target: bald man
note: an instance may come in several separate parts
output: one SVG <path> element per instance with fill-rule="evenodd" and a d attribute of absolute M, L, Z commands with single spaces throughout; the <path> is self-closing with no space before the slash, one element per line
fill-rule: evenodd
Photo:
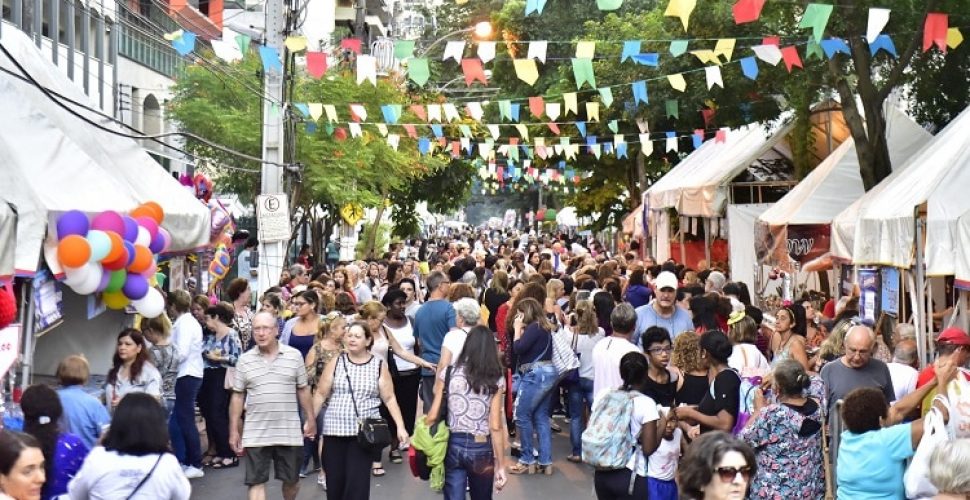
<path fill-rule="evenodd" d="M 895 347 L 893 358 L 892 362 L 887 364 L 892 379 L 895 396 L 897 401 L 901 399 L 905 396 L 915 391 L 918 375 L 917 369 L 918 365 L 917 343 L 913 340 L 900 340 Z"/>
<path fill-rule="evenodd" d="M 849 329 L 846 335 L 844 343 L 844 355 L 837 360 L 826 364 L 821 371 L 821 378 L 825 384 L 830 413 L 834 411 L 836 402 L 844 397 L 853 390 L 860 387 L 874 387 L 880 389 L 886 397 L 887 402 L 892 402 L 896 400 L 891 375 L 889 369 L 885 363 L 872 357 L 876 344 L 875 333 L 865 325 L 856 325 Z"/>

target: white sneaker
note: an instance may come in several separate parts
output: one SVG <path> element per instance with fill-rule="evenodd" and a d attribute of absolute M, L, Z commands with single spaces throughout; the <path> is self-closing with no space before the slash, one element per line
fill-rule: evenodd
<path fill-rule="evenodd" d="M 191 466 L 187 466 L 183 468 L 183 472 L 186 478 L 191 479 L 201 478 L 204 477 L 204 473 L 202 469 Z"/>

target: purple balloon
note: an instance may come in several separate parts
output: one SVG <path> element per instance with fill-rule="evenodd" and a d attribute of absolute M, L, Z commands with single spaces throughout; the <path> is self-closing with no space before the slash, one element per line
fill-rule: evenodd
<path fill-rule="evenodd" d="M 161 232 L 157 232 L 152 239 L 149 248 L 153 254 L 158 254 L 164 249 L 165 245 L 165 240 Z"/>
<path fill-rule="evenodd" d="M 171 246 L 172 241 L 170 233 L 164 228 L 159 228 L 159 232 L 163 238 L 163 245 L 162 252 L 167 251 Z"/>
<path fill-rule="evenodd" d="M 59 241 L 65 237 L 71 235 L 79 235 L 85 238 L 90 227 L 87 216 L 83 212 L 76 210 L 71 210 L 61 215 L 58 219 L 56 224 L 57 232 L 57 236 Z"/>
<path fill-rule="evenodd" d="M 125 283 L 122 289 L 123 294 L 129 299 L 133 301 L 143 298 L 147 295 L 149 289 L 149 285 L 146 278 L 137 274 L 132 273 L 127 275 Z"/>
<path fill-rule="evenodd" d="M 124 232 L 120 234 L 124 240 L 129 242 L 133 242 L 137 239 L 138 233 L 138 223 L 131 217 L 127 216 L 123 216 L 122 218 L 124 225 Z"/>
<path fill-rule="evenodd" d="M 114 211 L 104 211 L 93 218 L 90 228 L 105 231 L 112 231 L 120 235 L 125 235 L 125 223 L 121 215 Z"/>
<path fill-rule="evenodd" d="M 102 272 L 102 277 L 99 285 L 96 290 L 98 292 L 103 292 L 107 287 L 110 281 L 111 276 L 111 272 Z"/>
<path fill-rule="evenodd" d="M 127 253 L 127 258 L 125 266 L 126 268 L 132 264 L 136 256 L 135 248 L 133 243 L 129 241 L 124 241 L 123 243 L 126 249 Z"/>

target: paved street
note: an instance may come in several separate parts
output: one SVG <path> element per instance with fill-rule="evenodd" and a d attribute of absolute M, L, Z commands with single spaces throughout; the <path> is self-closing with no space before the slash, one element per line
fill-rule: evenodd
<path fill-rule="evenodd" d="M 563 434 L 553 434 L 553 451 L 555 471 L 553 476 L 510 476 L 509 483 L 497 497 L 510 499 L 539 498 L 562 500 L 590 498 L 592 490 L 592 470 L 585 465 L 568 463 L 565 458 L 569 451 L 568 426 L 563 420 L 557 420 L 564 428 Z M 412 477 L 406 464 L 396 465 L 385 462 L 387 475 L 381 478 L 372 478 L 371 500 L 401 500 L 442 498 L 440 494 L 432 493 L 427 483 Z M 215 471 L 207 469 L 205 478 L 192 480 L 193 492 L 192 498 L 201 500 L 234 499 L 245 498 L 246 489 L 243 483 L 244 471 L 241 465 L 232 469 Z M 314 477 L 308 477 L 302 481 L 299 499 L 324 499 L 324 492 L 317 487 Z M 270 500 L 281 500 L 279 483 L 271 479 L 267 492 Z"/>

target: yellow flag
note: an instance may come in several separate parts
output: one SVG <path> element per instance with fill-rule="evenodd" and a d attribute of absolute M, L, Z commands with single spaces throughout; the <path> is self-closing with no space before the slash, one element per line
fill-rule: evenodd
<path fill-rule="evenodd" d="M 534 85 L 538 78 L 539 77 L 538 70 L 535 60 L 531 59 L 513 59 L 514 67 L 517 77 L 529 85 Z"/>
<path fill-rule="evenodd" d="M 736 43 L 736 39 L 730 38 L 732 39 L 719 39 L 716 44 L 714 50 L 714 56 L 724 56 L 724 62 L 730 62 Z"/>
<path fill-rule="evenodd" d="M 714 50 L 702 49 L 704 50 L 699 50 L 691 51 L 690 53 L 699 59 L 703 63 L 712 63 L 720 65 L 721 63 Z"/>
<path fill-rule="evenodd" d="M 595 42 L 591 41 L 581 41 L 577 43 L 576 52 L 576 58 L 584 58 L 591 59 L 594 57 L 595 49 Z"/>
<path fill-rule="evenodd" d="M 696 0 L 671 0 L 664 13 L 664 16 L 680 18 L 685 31 L 688 29 L 689 18 L 696 5 Z"/>
<path fill-rule="evenodd" d="M 307 40 L 305 36 L 288 36 L 285 40 L 285 44 L 287 48 L 290 52 L 300 52 L 306 49 L 307 45 Z"/>
<path fill-rule="evenodd" d="M 563 94 L 565 114 L 566 112 L 567 116 L 571 110 L 574 114 L 578 114 L 577 102 L 577 94 L 573 92 Z"/>
<path fill-rule="evenodd" d="M 589 122 L 599 121 L 599 102 L 587 102 L 586 104 L 587 118 Z"/>
<path fill-rule="evenodd" d="M 686 82 L 684 76 L 680 73 L 676 74 L 666 76 L 672 88 L 680 92 L 684 92 L 686 88 Z"/>
<path fill-rule="evenodd" d="M 947 32 L 946 41 L 947 46 L 951 49 L 955 49 L 963 42 L 964 38 L 959 28 L 955 27 L 950 27 Z"/>

